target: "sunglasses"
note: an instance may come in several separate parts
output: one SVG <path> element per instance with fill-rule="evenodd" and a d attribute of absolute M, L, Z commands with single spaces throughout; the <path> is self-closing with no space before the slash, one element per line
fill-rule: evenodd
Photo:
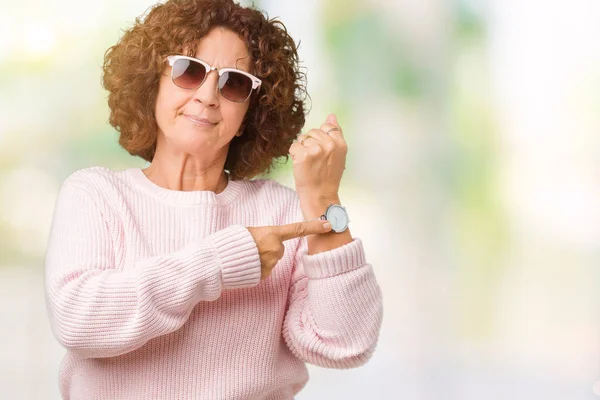
<path fill-rule="evenodd" d="M 246 72 L 232 68 L 226 68 L 218 69 L 201 60 L 187 56 L 177 55 L 167 57 L 171 68 L 171 77 L 174 84 L 183 89 L 196 89 L 202 85 L 210 71 L 217 70 L 219 76 L 218 87 L 220 94 L 225 98 L 233 102 L 244 102 L 249 98 L 253 90 L 259 88 L 261 84 L 261 80 Z"/>

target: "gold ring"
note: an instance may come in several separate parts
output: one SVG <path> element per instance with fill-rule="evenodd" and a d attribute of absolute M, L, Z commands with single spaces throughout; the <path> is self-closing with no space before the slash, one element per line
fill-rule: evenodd
<path fill-rule="evenodd" d="M 300 140 L 300 144 L 303 145 L 305 140 L 312 137 L 313 136 L 306 134 L 308 135 L 306 135 Z"/>
<path fill-rule="evenodd" d="M 328 136 L 330 132 L 335 131 L 342 131 L 339 128 L 336 127 L 329 129 L 326 133 Z"/>

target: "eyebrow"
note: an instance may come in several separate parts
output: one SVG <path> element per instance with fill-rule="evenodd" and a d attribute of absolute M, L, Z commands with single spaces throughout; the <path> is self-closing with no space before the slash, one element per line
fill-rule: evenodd
<path fill-rule="evenodd" d="M 246 71 L 245 69 L 242 69 L 238 67 L 238 63 L 241 59 L 242 60 L 246 59 L 250 57 L 248 54 L 247 56 L 241 57 L 237 59 L 235 64 L 235 68 L 242 70 L 249 73 L 251 72 L 250 70 Z"/>

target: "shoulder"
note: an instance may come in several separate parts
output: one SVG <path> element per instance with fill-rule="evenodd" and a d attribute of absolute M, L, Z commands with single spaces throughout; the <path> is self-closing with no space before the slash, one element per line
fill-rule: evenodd
<path fill-rule="evenodd" d="M 92 166 L 75 171 L 64 180 L 63 185 L 80 185 L 87 186 L 107 184 L 115 184 L 123 179 L 126 170 L 113 170 L 103 166 Z"/>
<path fill-rule="evenodd" d="M 101 166 L 94 166 L 75 171 L 64 180 L 61 186 L 60 193 L 61 196 L 68 196 L 76 193 L 86 197 L 99 201 L 108 197 L 113 193 L 119 192 L 123 190 L 124 177 L 125 171 L 117 171 Z"/>

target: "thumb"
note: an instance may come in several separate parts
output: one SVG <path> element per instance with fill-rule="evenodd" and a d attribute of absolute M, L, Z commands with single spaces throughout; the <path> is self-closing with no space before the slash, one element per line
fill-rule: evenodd
<path fill-rule="evenodd" d="M 336 115 L 334 113 L 330 113 L 332 114 L 329 114 L 326 120 L 327 123 L 329 123 L 333 124 L 337 126 L 339 126 Z"/>
<path fill-rule="evenodd" d="M 327 221 L 318 219 L 313 221 L 305 222 L 301 222 L 284 225 L 277 227 L 277 232 L 281 240 L 284 241 L 288 240 L 313 234 L 320 234 L 329 232 L 331 229 L 331 224 Z"/>

